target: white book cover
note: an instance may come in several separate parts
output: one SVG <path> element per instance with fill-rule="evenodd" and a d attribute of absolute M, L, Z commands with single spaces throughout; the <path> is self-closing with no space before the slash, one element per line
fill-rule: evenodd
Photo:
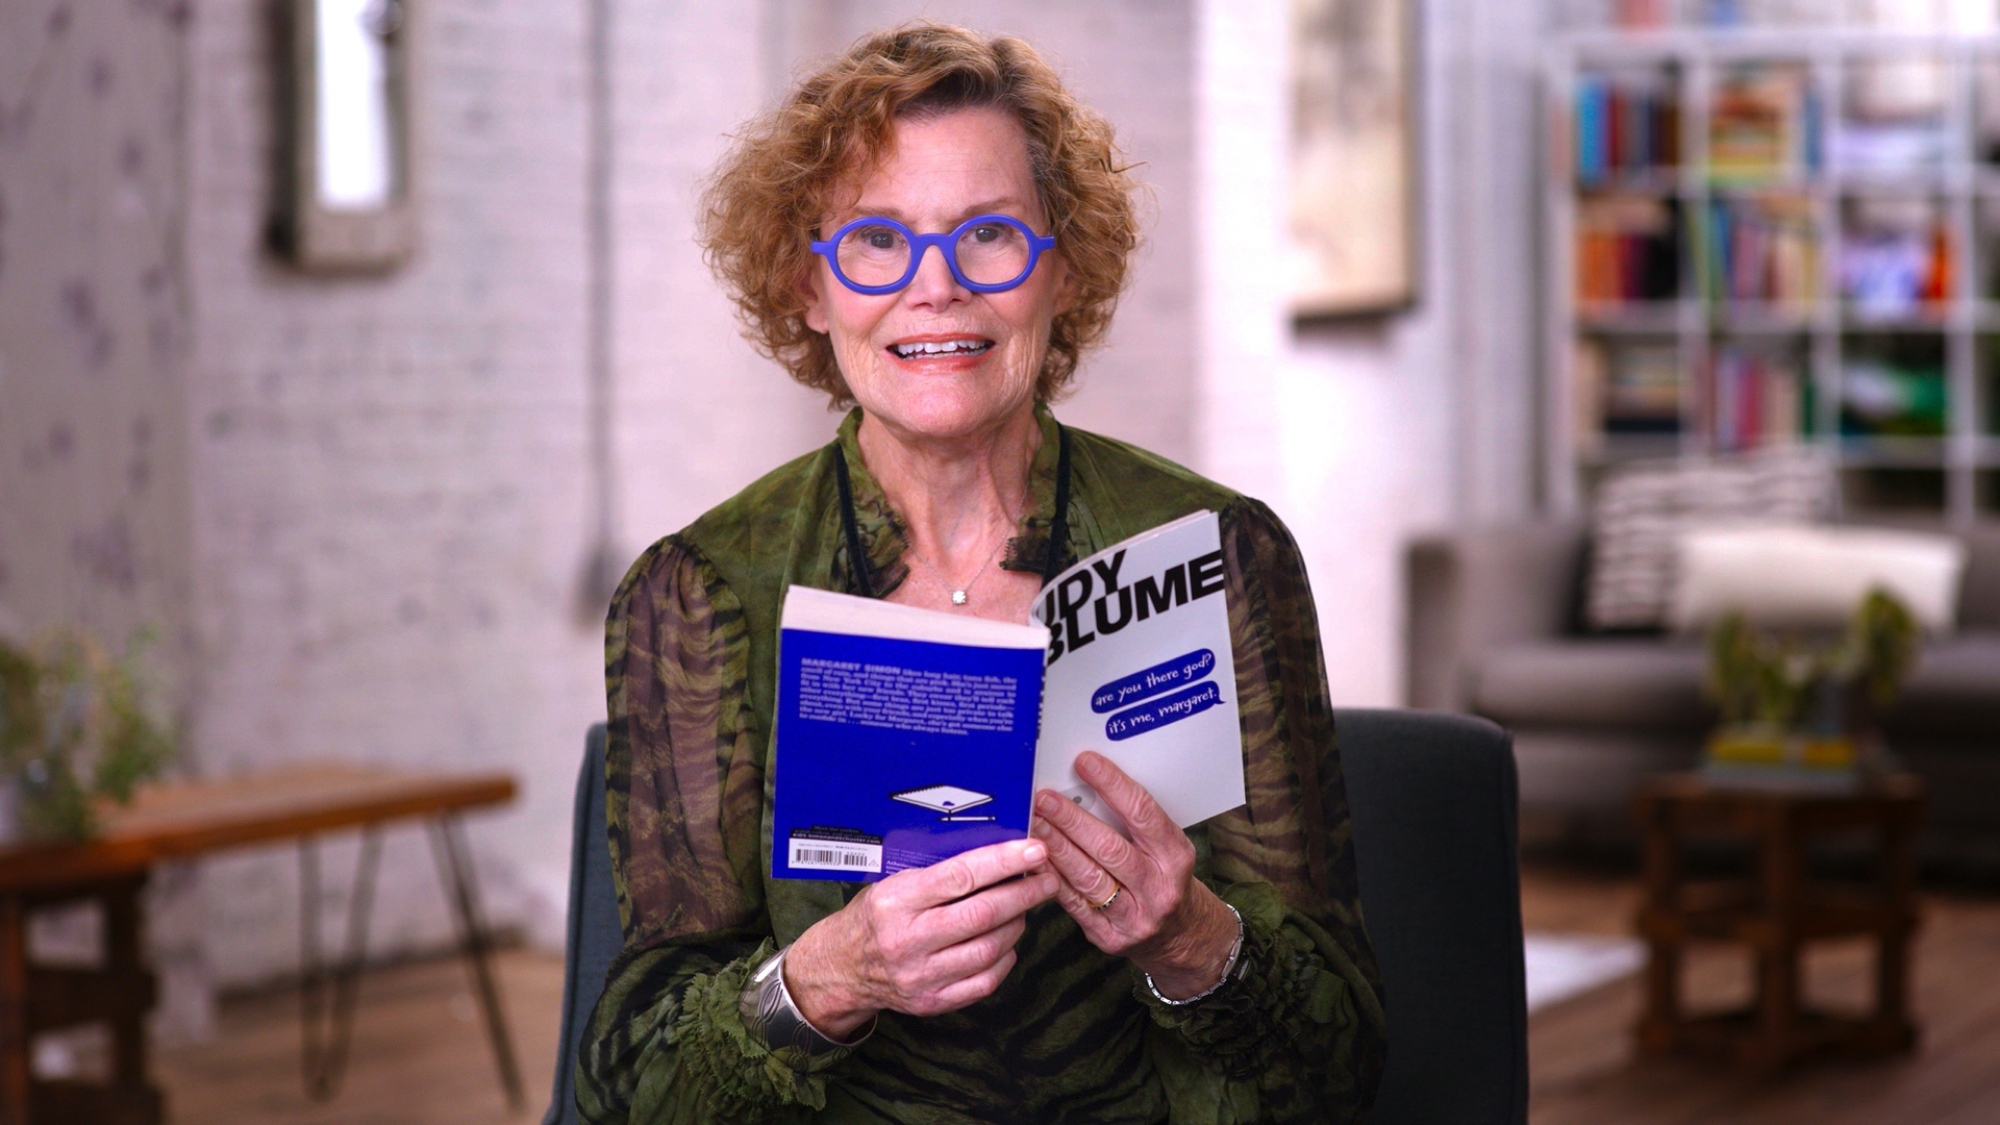
<path fill-rule="evenodd" d="M 1135 536 L 1078 562 L 1045 586 L 1033 616 L 1051 630 L 1035 768 L 1035 788 L 1052 788 L 1116 827 L 1123 824 L 1074 771 L 1075 757 L 1087 748 L 1103 754 L 1145 787 L 1182 828 L 1241 806 L 1245 801 L 1240 727 L 1228 616 L 1225 568 L 1216 513 L 1204 510 Z"/>

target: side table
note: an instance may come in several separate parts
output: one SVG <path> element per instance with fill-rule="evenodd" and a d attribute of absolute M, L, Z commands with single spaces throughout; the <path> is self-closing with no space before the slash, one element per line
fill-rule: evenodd
<path fill-rule="evenodd" d="M 100 836 L 82 843 L 27 843 L 0 848 L 0 1125 L 158 1125 L 168 1117 L 163 1097 L 147 1073 L 145 1017 L 157 997 L 154 977 L 143 958 L 144 887 L 155 864 L 235 847 L 296 841 L 300 847 L 303 903 L 318 903 L 316 837 L 336 831 L 360 830 L 363 848 L 349 912 L 347 956 L 329 971 L 322 958 L 313 912 L 302 911 L 302 1013 L 308 1094 L 322 1100 L 331 1096 L 344 1066 L 383 826 L 414 819 L 430 824 L 433 849 L 508 1100 L 518 1109 L 525 1101 L 490 962 L 491 945 L 460 823 L 463 813 L 512 801 L 517 785 L 506 774 L 438 774 L 355 764 L 300 765 L 253 775 L 143 787 L 129 806 L 105 808 Z M 46 966 L 32 959 L 27 940 L 27 915 L 39 906 L 95 900 L 105 916 L 101 964 L 87 968 Z M 38 1033 L 80 1024 L 105 1025 L 111 1041 L 109 1081 L 44 1080 L 31 1071 L 32 1040 Z"/>
<path fill-rule="evenodd" d="M 1922 783 L 1908 774 L 1875 778 L 1851 794 L 1722 787 L 1691 774 L 1657 777 L 1642 787 L 1635 806 L 1644 848 L 1644 896 L 1636 926 L 1649 947 L 1645 1008 L 1636 1029 L 1638 1048 L 1647 1055 L 1680 1052 L 1721 1056 L 1751 1070 L 1768 1071 L 1814 1054 L 1855 1057 L 1909 1050 L 1919 1034 L 1908 1012 L 1908 948 L 1918 922 L 1913 837 L 1923 815 Z M 1856 936 L 1872 938 L 1876 947 L 1875 1010 L 1859 1017 L 1810 1010 L 1800 994 L 1800 957 L 1811 941 Z M 1701 939 L 1749 946 L 1756 965 L 1754 1000 L 1746 1009 L 1704 1014 L 1687 1013 L 1681 998 L 1682 958 L 1688 943 Z M 1860 831 L 1874 833 L 1877 853 L 1871 880 L 1830 884 L 1810 878 L 1806 846 L 1817 836 Z M 1686 844 L 1695 838 L 1745 840 L 1755 852 L 1754 869 L 1747 879 L 1695 880 L 1686 872 Z"/>

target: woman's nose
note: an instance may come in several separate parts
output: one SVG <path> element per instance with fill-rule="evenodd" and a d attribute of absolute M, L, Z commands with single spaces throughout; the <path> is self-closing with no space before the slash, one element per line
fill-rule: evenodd
<path fill-rule="evenodd" d="M 940 308 L 968 299 L 971 292 L 962 287 L 950 268 L 943 245 L 924 246 L 919 258 L 915 275 L 904 293 L 905 300 L 916 306 Z"/>

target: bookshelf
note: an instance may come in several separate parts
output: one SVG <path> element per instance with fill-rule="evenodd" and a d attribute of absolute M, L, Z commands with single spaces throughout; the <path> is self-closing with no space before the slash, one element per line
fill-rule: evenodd
<path fill-rule="evenodd" d="M 1670 28 L 1571 32 L 1547 54 L 1548 161 L 1547 454 L 1552 507 L 1573 513 L 1604 469 L 1630 459 L 1729 453 L 1798 443 L 1825 450 L 1838 463 L 1844 507 L 1936 513 L 1956 523 L 2000 516 L 2000 36 L 1804 28 L 1777 30 Z"/>

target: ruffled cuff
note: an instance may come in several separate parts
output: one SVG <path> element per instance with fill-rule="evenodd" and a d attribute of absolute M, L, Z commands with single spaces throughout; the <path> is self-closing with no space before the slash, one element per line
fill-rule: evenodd
<path fill-rule="evenodd" d="M 1323 971 L 1311 945 L 1285 930 L 1285 907 L 1273 889 L 1260 883 L 1230 887 L 1223 896 L 1243 919 L 1243 943 L 1236 968 L 1216 991 L 1194 1003 L 1172 1004 L 1162 1001 L 1141 981 L 1133 991 L 1156 1023 L 1177 1033 L 1199 1058 L 1209 1059 L 1231 1081 L 1252 1079 L 1284 1063 L 1309 1024 L 1331 1021 L 1338 1000 L 1339 981 Z"/>
<path fill-rule="evenodd" d="M 809 1058 L 795 1049 L 771 1050 L 744 1025 L 737 1003 L 753 971 L 775 952 L 775 944 L 768 939 L 753 953 L 712 973 L 695 976 L 688 984 L 673 1031 L 675 1082 L 681 1092 L 702 1091 L 699 1116 L 690 1120 L 764 1121 L 786 1119 L 799 1109 L 823 1110 L 826 1099 L 824 1072 L 849 1056 L 851 1049 L 839 1048 Z"/>

